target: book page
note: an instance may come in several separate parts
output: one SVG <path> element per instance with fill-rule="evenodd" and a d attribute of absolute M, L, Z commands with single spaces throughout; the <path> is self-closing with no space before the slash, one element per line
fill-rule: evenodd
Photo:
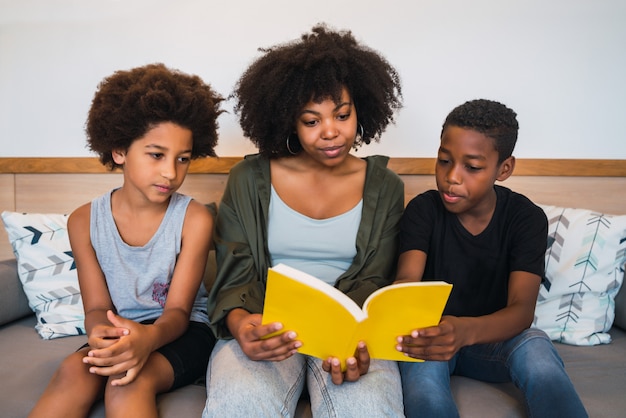
<path fill-rule="evenodd" d="M 322 281 L 285 265 L 278 268 L 269 268 L 263 313 L 263 324 L 277 321 L 283 324 L 283 329 L 271 335 L 275 335 L 288 331 L 293 331 L 297 334 L 296 339 L 303 343 L 297 352 L 314 356 L 323 359 L 334 357 L 340 358 L 345 368 L 345 359 L 354 355 L 356 344 L 355 338 L 358 323 L 353 314 L 334 298 L 336 297 L 349 305 L 358 306 L 341 292 Z M 359 309 L 356 313 L 363 316 L 363 312 Z"/>
<path fill-rule="evenodd" d="M 364 340 L 366 340 L 371 357 L 374 358 L 403 361 L 418 361 L 400 353 L 395 349 L 397 336 L 408 335 L 414 329 L 437 325 L 440 319 L 451 290 L 452 285 L 444 282 L 432 282 L 421 282 L 401 283 L 384 287 L 371 294 L 363 305 L 369 317 L 363 325 Z"/>
<path fill-rule="evenodd" d="M 275 271 L 307 285 L 321 292 L 326 294 L 343 306 L 354 318 L 358 322 L 360 322 L 367 317 L 366 313 L 349 297 L 341 291 L 318 278 L 284 264 L 279 264 L 271 268 L 271 269 Z"/>

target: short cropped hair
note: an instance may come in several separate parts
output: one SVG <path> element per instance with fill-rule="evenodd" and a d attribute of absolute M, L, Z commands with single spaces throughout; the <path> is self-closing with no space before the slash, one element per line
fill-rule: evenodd
<path fill-rule="evenodd" d="M 377 52 L 357 42 L 350 31 L 333 31 L 322 24 L 313 27 L 311 33 L 303 34 L 300 39 L 261 50 L 264 54 L 250 65 L 240 78 L 231 96 L 236 100 L 235 110 L 244 134 L 256 145 L 260 153 L 270 159 L 290 155 L 286 145 L 287 138 L 293 133 L 298 114 L 310 100 L 319 103 L 330 98 L 336 103 L 340 102 L 343 87 L 347 90 L 356 108 L 362 143 L 369 144 L 372 139 L 379 142 L 380 136 L 390 122 L 394 122 L 394 111 L 402 107 L 402 94 L 399 74 L 386 59 Z"/>
<path fill-rule="evenodd" d="M 483 134 L 493 139 L 495 147 L 499 155 L 499 164 L 511 156 L 517 141 L 519 125 L 516 118 L 517 114 L 513 110 L 498 102 L 484 99 L 477 99 L 468 101 L 452 110 L 446 118 L 442 128 L 442 134 L 446 127 L 453 126 L 474 130 Z"/>
<path fill-rule="evenodd" d="M 86 124 L 87 142 L 89 149 L 97 153 L 102 164 L 111 169 L 118 167 L 112 156 L 112 152 L 117 149 L 127 150 L 134 141 L 142 137 L 151 129 L 161 122 L 171 122 L 192 131 L 193 142 L 191 159 L 216 155 L 214 149 L 217 143 L 217 117 L 223 112 L 218 108 L 223 98 L 198 76 L 186 74 L 177 70 L 171 69 L 160 63 L 155 63 L 125 71 L 120 70 L 107 77 L 100 83 L 92 101 Z"/>

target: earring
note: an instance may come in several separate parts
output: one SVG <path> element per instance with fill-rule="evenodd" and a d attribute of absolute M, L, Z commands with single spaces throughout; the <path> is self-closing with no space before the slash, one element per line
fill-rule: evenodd
<path fill-rule="evenodd" d="M 286 142 L 286 146 L 288 150 L 288 152 L 292 155 L 297 155 L 297 153 L 293 151 L 290 147 L 289 141 L 291 136 L 291 134 L 290 133 L 287 137 Z"/>
<path fill-rule="evenodd" d="M 359 123 L 359 127 L 360 131 L 361 132 L 357 131 L 357 135 L 355 138 L 354 146 L 357 147 L 359 147 L 363 142 L 364 129 L 361 123 Z"/>

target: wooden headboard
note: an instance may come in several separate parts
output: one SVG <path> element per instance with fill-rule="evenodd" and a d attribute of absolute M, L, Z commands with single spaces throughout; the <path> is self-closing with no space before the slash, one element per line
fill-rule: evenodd
<path fill-rule="evenodd" d="M 70 213 L 73 209 L 112 188 L 121 185 L 123 175 L 119 172 L 109 172 L 94 158 L 0 158 L 0 211 L 13 211 L 37 213 Z M 626 160 L 585 160 L 519 159 L 512 177 L 502 184 L 525 195 L 537 203 L 592 209 L 603 213 L 626 214 Z M 203 203 L 219 202 L 226 183 L 229 170 L 242 157 L 222 157 L 197 160 L 193 162 L 186 180 L 180 190 Z M 405 183 L 405 201 L 423 191 L 435 187 L 434 172 L 434 158 L 392 158 L 388 166 L 400 175 Z M 14 256 L 4 228 L 0 228 L 0 260 Z"/>

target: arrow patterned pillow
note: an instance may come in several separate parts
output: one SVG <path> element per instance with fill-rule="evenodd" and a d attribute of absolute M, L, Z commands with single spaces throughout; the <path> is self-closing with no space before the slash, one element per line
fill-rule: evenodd
<path fill-rule="evenodd" d="M 1 215 L 17 260 L 19 277 L 31 308 L 35 312 L 37 319 L 36 329 L 42 338 L 48 339 L 85 334 L 83 305 L 79 290 L 77 275 L 66 227 L 67 215 L 55 214 L 28 214 L 4 211 Z"/>
<path fill-rule="evenodd" d="M 573 345 L 593 345 L 609 343 L 611 338 L 608 332 L 614 322 L 615 312 L 615 297 L 621 286 L 624 279 L 624 265 L 626 261 L 626 216 L 613 216 L 582 209 L 565 208 L 540 205 L 545 212 L 549 221 L 545 276 L 540 289 L 533 326 L 544 330 L 552 340 Z"/>

